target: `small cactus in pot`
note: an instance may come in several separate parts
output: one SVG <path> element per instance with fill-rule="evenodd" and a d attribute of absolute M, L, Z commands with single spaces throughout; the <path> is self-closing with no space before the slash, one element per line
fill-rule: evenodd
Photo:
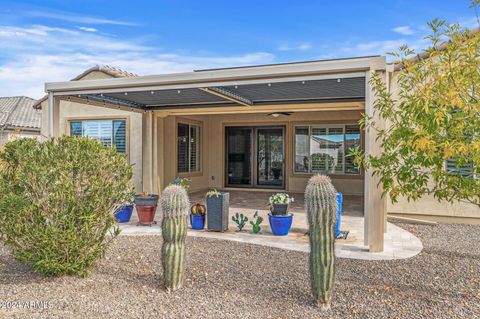
<path fill-rule="evenodd" d="M 186 252 L 185 249 L 185 241 L 187 233 L 187 229 L 189 209 L 189 200 L 185 188 L 178 185 L 170 185 L 163 192 L 161 200 L 161 205 L 163 217 L 162 220 L 162 235 L 163 239 L 162 252 L 162 261 L 165 289 L 168 291 L 174 291 L 182 287 L 184 281 Z"/>
<path fill-rule="evenodd" d="M 329 177 L 322 175 L 316 175 L 311 177 L 307 185 L 305 193 L 305 205 L 307 210 L 309 227 L 310 257 L 309 255 L 310 273 L 310 283 L 313 296 L 317 305 L 323 309 L 329 309 L 332 296 L 334 283 L 335 263 L 334 247 L 335 233 L 334 229 L 337 207 L 336 195 L 337 193 Z"/>

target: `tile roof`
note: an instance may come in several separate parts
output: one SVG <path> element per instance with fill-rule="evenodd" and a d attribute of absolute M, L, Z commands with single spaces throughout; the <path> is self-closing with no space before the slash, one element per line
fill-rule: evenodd
<path fill-rule="evenodd" d="M 139 75 L 118 68 L 107 65 L 96 65 L 86 70 L 72 79 L 70 81 L 77 81 L 81 79 L 90 73 L 96 71 L 102 72 L 115 78 L 133 77 L 137 77 Z M 41 109 L 41 103 L 48 99 L 48 95 L 46 95 L 41 98 L 35 101 L 33 108 L 37 109 Z"/>
<path fill-rule="evenodd" d="M 82 73 L 78 75 L 70 81 L 75 81 L 79 80 L 85 76 L 89 73 L 95 71 L 99 71 L 109 75 L 116 78 L 129 77 L 136 77 L 139 75 L 129 72 L 128 72 L 119 68 L 113 67 L 108 65 L 104 65 L 100 66 L 96 65 L 86 70 Z"/>
<path fill-rule="evenodd" d="M 13 129 L 18 128 L 23 129 L 40 130 L 41 120 L 41 112 L 32 107 L 36 100 L 25 96 L 16 96 L 14 97 L 0 97 L 0 128 L 7 128 Z"/>

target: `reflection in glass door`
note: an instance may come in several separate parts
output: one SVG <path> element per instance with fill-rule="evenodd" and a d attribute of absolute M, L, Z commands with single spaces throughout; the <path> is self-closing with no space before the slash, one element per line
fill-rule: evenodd
<path fill-rule="evenodd" d="M 269 187 L 282 187 L 284 179 L 284 147 L 283 128 L 257 128 L 257 135 L 257 185 Z"/>
<path fill-rule="evenodd" d="M 284 188 L 284 172 L 285 168 L 284 159 L 284 127 L 226 127 L 226 185 L 236 187 Z"/>
<path fill-rule="evenodd" d="M 226 184 L 230 186 L 241 186 L 245 187 L 252 186 L 252 144 L 253 128 L 230 127 L 226 127 L 226 150 L 227 148 L 226 157 L 227 157 L 226 170 L 227 175 Z"/>

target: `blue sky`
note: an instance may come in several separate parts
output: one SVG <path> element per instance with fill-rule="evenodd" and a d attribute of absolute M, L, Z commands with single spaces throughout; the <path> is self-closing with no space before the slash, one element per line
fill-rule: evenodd
<path fill-rule="evenodd" d="M 436 0 L 307 1 L 249 1 L 245 0 L 233 1 L 131 1 L 76 0 L 12 1 L 0 0 L 0 96 L 25 95 L 37 98 L 43 96 L 43 82 L 68 80 L 95 64 L 108 64 L 142 75 L 189 71 L 196 69 L 347 57 L 384 54 L 406 43 L 418 51 L 429 45 L 423 38 L 428 33 L 426 22 L 438 17 L 452 23 L 457 22 L 466 27 L 475 27 L 475 17 L 468 0 Z"/>

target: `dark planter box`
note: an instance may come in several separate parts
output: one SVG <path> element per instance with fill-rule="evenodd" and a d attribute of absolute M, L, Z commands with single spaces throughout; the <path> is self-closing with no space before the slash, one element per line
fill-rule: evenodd
<path fill-rule="evenodd" d="M 288 209 L 288 204 L 273 204 L 273 206 L 271 210 L 272 214 L 272 215 L 276 216 L 281 215 L 287 215 Z"/>
<path fill-rule="evenodd" d="M 229 213 L 229 193 L 222 192 L 218 197 L 214 196 L 206 198 L 207 214 L 207 229 L 211 231 L 218 231 L 222 232 L 228 229 Z"/>

